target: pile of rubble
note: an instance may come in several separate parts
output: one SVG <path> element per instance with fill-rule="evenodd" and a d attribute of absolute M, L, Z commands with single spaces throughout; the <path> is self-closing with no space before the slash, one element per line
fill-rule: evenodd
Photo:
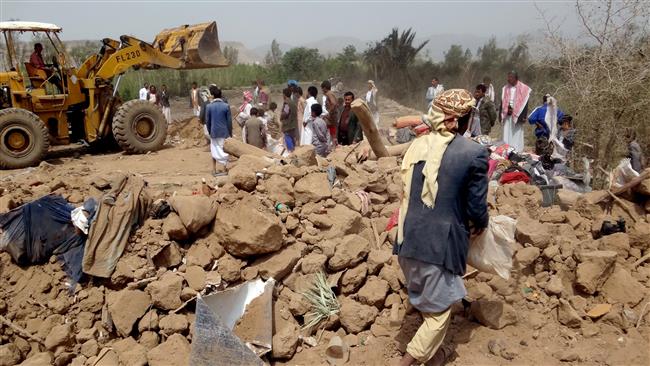
<path fill-rule="evenodd" d="M 197 296 L 258 278 L 275 280 L 273 325 L 273 338 L 272 351 L 264 357 L 273 360 L 288 360 L 337 336 L 350 348 L 371 343 L 373 338 L 409 339 L 399 329 L 416 328 L 419 315 L 410 307 L 401 270 L 391 250 L 397 230 L 384 231 L 398 206 L 402 188 L 397 157 L 387 157 L 358 163 L 354 147 L 339 148 L 325 160 L 315 156 L 313 148 L 301 147 L 286 164 L 260 156 L 242 155 L 213 186 L 190 186 L 195 195 L 184 195 L 162 190 L 151 192 L 154 199 L 165 199 L 174 210 L 163 219 L 149 219 L 133 234 L 110 279 L 92 278 L 72 288 L 55 258 L 46 264 L 22 268 L 12 263 L 9 254 L 0 253 L 0 316 L 0 365 L 177 365 L 188 363 L 195 323 L 194 300 Z M 454 313 L 464 313 L 484 326 L 495 329 L 526 324 L 527 331 L 537 332 L 550 321 L 575 330 L 575 337 L 595 337 L 604 326 L 625 332 L 636 328 L 648 336 L 650 317 L 644 307 L 650 300 L 650 262 L 641 259 L 650 252 L 650 225 L 644 202 L 621 199 L 608 203 L 602 190 L 582 195 L 560 190 L 558 205 L 543 209 L 540 189 L 522 183 L 489 188 L 490 214 L 502 214 L 518 219 L 513 273 L 509 281 L 486 273 L 471 273 L 466 279 L 470 308 L 454 307 Z M 78 205 L 88 196 L 100 197 L 102 192 L 95 183 L 99 178 L 82 171 L 49 180 L 47 164 L 27 174 L 13 177 L 0 188 L 0 213 L 52 191 Z M 302 294 L 312 288 L 320 271 L 325 273 L 340 305 L 337 313 L 314 327 L 305 328 L 312 305 Z M 600 237 L 602 221 L 623 217 L 628 231 Z M 488 346 L 495 356 L 513 360 L 518 356 L 496 341 Z M 552 355 L 560 361 L 587 361 L 567 348 Z M 404 350 L 405 342 L 395 342 L 395 346 L 377 351 L 387 360 Z"/>

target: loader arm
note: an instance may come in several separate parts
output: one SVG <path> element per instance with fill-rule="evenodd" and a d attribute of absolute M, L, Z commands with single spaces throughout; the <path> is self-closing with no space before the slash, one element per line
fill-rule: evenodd
<path fill-rule="evenodd" d="M 130 67 L 154 68 L 165 67 L 163 68 L 184 69 L 184 61 L 165 54 L 154 48 L 146 42 L 130 36 L 120 36 L 122 42 L 122 46 L 104 59 L 95 76 L 106 80 L 110 80 L 116 76 L 125 73 Z"/>

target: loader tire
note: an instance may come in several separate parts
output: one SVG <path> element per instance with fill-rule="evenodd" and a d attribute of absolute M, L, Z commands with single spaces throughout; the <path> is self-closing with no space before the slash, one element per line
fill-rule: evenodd
<path fill-rule="evenodd" d="M 40 163 L 48 150 L 50 145 L 48 129 L 36 114 L 26 110 L 17 108 L 9 108 L 0 111 L 0 169 L 14 169 L 32 166 Z"/>
<path fill-rule="evenodd" d="M 118 109 L 113 119 L 112 128 L 113 136 L 120 147 L 125 151 L 129 153 L 144 153 L 159 150 L 163 145 L 165 141 L 167 133 L 167 122 L 161 110 L 156 106 L 148 101 L 138 100 L 131 100 L 121 105 Z"/>

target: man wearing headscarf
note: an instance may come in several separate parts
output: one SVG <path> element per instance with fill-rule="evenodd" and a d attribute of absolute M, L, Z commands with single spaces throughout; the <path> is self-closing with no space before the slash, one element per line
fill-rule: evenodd
<path fill-rule="evenodd" d="M 507 84 L 502 88 L 501 109 L 501 120 L 504 124 L 503 135 L 504 142 L 511 146 L 518 152 L 523 152 L 524 148 L 524 123 L 527 117 L 528 105 L 528 100 L 532 91 L 531 88 L 519 80 L 518 75 L 515 71 L 510 71 L 507 76 Z"/>
<path fill-rule="evenodd" d="M 488 149 L 459 135 L 459 123 L 465 125 L 475 100 L 467 90 L 454 89 L 443 92 L 434 99 L 427 114 L 422 120 L 432 131 L 415 139 L 405 154 L 401 167 L 401 175 L 404 185 L 399 217 L 398 236 L 394 249 L 405 277 L 410 303 L 423 314 L 423 323 L 407 347 L 399 365 L 423 364 L 433 359 L 435 364 L 442 364 L 452 352 L 441 346 L 450 322 L 451 314 L 450 307 L 466 295 L 462 277 L 465 272 L 469 243 L 470 229 L 477 235 L 488 226 L 487 191 Z"/>

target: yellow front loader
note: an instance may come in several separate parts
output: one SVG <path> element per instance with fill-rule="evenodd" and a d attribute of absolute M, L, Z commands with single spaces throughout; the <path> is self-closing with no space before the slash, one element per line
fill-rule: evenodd
<path fill-rule="evenodd" d="M 58 36 L 62 29 L 54 24 L 12 21 L 0 22 L 8 68 L 0 73 L 0 168 L 7 169 L 31 166 L 39 163 L 52 145 L 63 145 L 82 140 L 97 145 L 114 141 L 124 150 L 131 153 L 143 153 L 161 148 L 166 138 L 167 123 L 160 109 L 154 104 L 140 100 L 122 101 L 118 93 L 119 83 L 123 74 L 130 69 L 197 69 L 229 66 L 220 49 L 216 22 L 188 25 L 164 30 L 150 43 L 123 34 L 119 40 L 103 39 L 99 51 L 77 66 Z M 43 45 L 54 54 L 50 64 L 41 65 L 32 63 L 32 59 L 21 60 L 17 53 L 17 40 L 22 33 L 35 33 L 50 41 Z"/>

